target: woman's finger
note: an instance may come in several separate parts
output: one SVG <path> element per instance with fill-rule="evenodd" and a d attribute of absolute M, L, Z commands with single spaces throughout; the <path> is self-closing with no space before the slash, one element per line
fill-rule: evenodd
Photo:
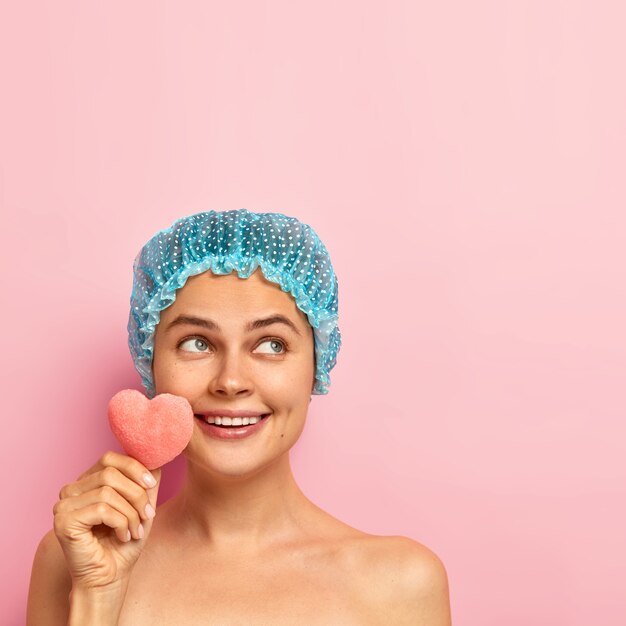
<path fill-rule="evenodd" d="M 130 541 L 131 535 L 129 530 L 127 517 L 105 502 L 96 502 L 78 510 L 58 513 L 54 517 L 54 530 L 61 543 L 71 540 L 77 540 L 87 533 L 91 535 L 91 530 L 94 526 L 103 524 L 113 529 L 118 539 L 124 543 Z"/>
<path fill-rule="evenodd" d="M 85 472 L 79 476 L 78 481 L 90 474 L 100 471 L 107 467 L 113 467 L 142 487 L 154 487 L 156 483 L 152 474 L 145 466 L 135 459 L 129 456 L 113 451 L 107 451 L 102 456 L 94 465 Z"/>
<path fill-rule="evenodd" d="M 84 476 L 81 480 L 64 486 L 59 493 L 60 501 L 70 498 L 74 498 L 102 487 L 110 487 L 128 501 L 142 519 L 147 520 L 153 516 L 151 510 L 146 508 L 149 502 L 147 486 L 138 484 L 129 478 L 114 466 L 107 466 L 100 470 Z"/>
<path fill-rule="evenodd" d="M 57 502 L 53 508 L 54 515 L 69 513 L 88 507 L 94 504 L 105 503 L 126 517 L 127 521 L 127 526 L 131 531 L 132 537 L 136 539 L 143 539 L 144 531 L 140 518 L 136 509 L 121 495 L 114 489 L 108 485 L 104 485 L 84 493 L 77 496 L 65 498 Z"/>

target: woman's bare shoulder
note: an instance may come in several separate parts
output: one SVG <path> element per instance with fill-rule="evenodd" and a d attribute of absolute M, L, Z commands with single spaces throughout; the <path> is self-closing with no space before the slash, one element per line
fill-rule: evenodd
<path fill-rule="evenodd" d="M 395 580 L 399 585 L 403 581 L 410 585 L 447 587 L 447 576 L 444 564 L 435 552 L 423 544 L 409 537 L 376 535 L 359 530 L 329 515 L 324 512 L 325 530 L 322 534 L 329 546 L 334 546 L 333 552 L 340 557 L 339 561 L 352 571 L 374 572 L 388 580 Z"/>
<path fill-rule="evenodd" d="M 67 623 L 69 611 L 69 594 L 71 590 L 71 577 L 67 568 L 62 550 L 54 531 L 50 530 L 42 538 L 37 548 L 33 562 L 28 596 L 27 615 L 27 624 L 39 625 Z"/>
<path fill-rule="evenodd" d="M 409 579 L 409 582 L 442 582 L 442 578 L 447 578 L 444 564 L 437 554 L 426 546 L 410 538 L 402 536 L 382 536 L 359 532 L 347 537 L 344 543 L 347 557 L 351 560 L 356 561 L 369 570 L 375 569 L 377 574 L 392 578 L 399 582 L 401 576 Z"/>
<path fill-rule="evenodd" d="M 369 558 L 377 561 L 380 567 L 386 570 L 390 576 L 393 572 L 402 573 L 414 579 L 421 579 L 445 576 L 445 568 L 442 561 L 436 553 L 423 544 L 413 539 L 402 536 L 389 536 L 367 535 L 362 545 Z"/>
<path fill-rule="evenodd" d="M 449 591 L 447 574 L 444 564 L 437 554 L 426 546 L 410 538 L 402 536 L 381 536 L 361 533 L 346 542 L 346 560 L 350 561 L 350 569 L 357 574 L 359 582 L 368 598 L 385 611 L 391 624 L 418 623 L 430 626 L 448 626 L 450 622 Z"/>

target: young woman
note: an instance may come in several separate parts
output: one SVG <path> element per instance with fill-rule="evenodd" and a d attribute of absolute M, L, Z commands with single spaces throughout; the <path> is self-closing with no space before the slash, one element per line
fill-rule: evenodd
<path fill-rule="evenodd" d="M 196 415 L 193 435 L 184 453 L 188 470 L 180 493 L 156 508 L 161 469 L 150 472 L 135 459 L 109 450 L 75 482 L 64 486 L 54 507 L 54 528 L 42 539 L 34 560 L 28 604 L 28 625 L 235 625 L 398 625 L 449 626 L 450 614 L 446 572 L 439 558 L 426 547 L 406 537 L 371 535 L 348 526 L 317 507 L 299 490 L 290 467 L 289 452 L 304 428 L 311 395 L 327 393 L 339 346 L 337 282 L 326 248 L 309 226 L 282 214 L 241 211 L 199 213 L 180 220 L 151 239 L 136 256 L 128 331 L 131 352 L 149 398 L 161 392 L 187 397 Z"/>

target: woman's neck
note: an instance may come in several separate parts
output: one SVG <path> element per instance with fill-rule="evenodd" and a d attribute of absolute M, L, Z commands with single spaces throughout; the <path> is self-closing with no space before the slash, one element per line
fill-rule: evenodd
<path fill-rule="evenodd" d="M 235 546 L 240 550 L 263 551 L 275 543 L 296 539 L 302 532 L 304 522 L 319 510 L 302 492 L 295 481 L 290 464 L 289 455 L 285 453 L 271 465 L 251 476 L 243 477 L 214 476 L 201 467 L 187 462 L 187 474 L 182 489 L 172 500 L 170 511 L 177 519 L 180 532 L 201 542 L 204 546 L 219 550 L 227 550 Z"/>

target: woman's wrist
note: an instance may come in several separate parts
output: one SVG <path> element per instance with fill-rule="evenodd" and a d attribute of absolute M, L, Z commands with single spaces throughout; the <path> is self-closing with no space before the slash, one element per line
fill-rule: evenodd
<path fill-rule="evenodd" d="M 70 608 L 68 626 L 117 626 L 127 589 L 127 581 L 111 587 L 101 587 L 93 588 L 76 586 L 72 588 L 69 598 L 70 602 Z"/>

